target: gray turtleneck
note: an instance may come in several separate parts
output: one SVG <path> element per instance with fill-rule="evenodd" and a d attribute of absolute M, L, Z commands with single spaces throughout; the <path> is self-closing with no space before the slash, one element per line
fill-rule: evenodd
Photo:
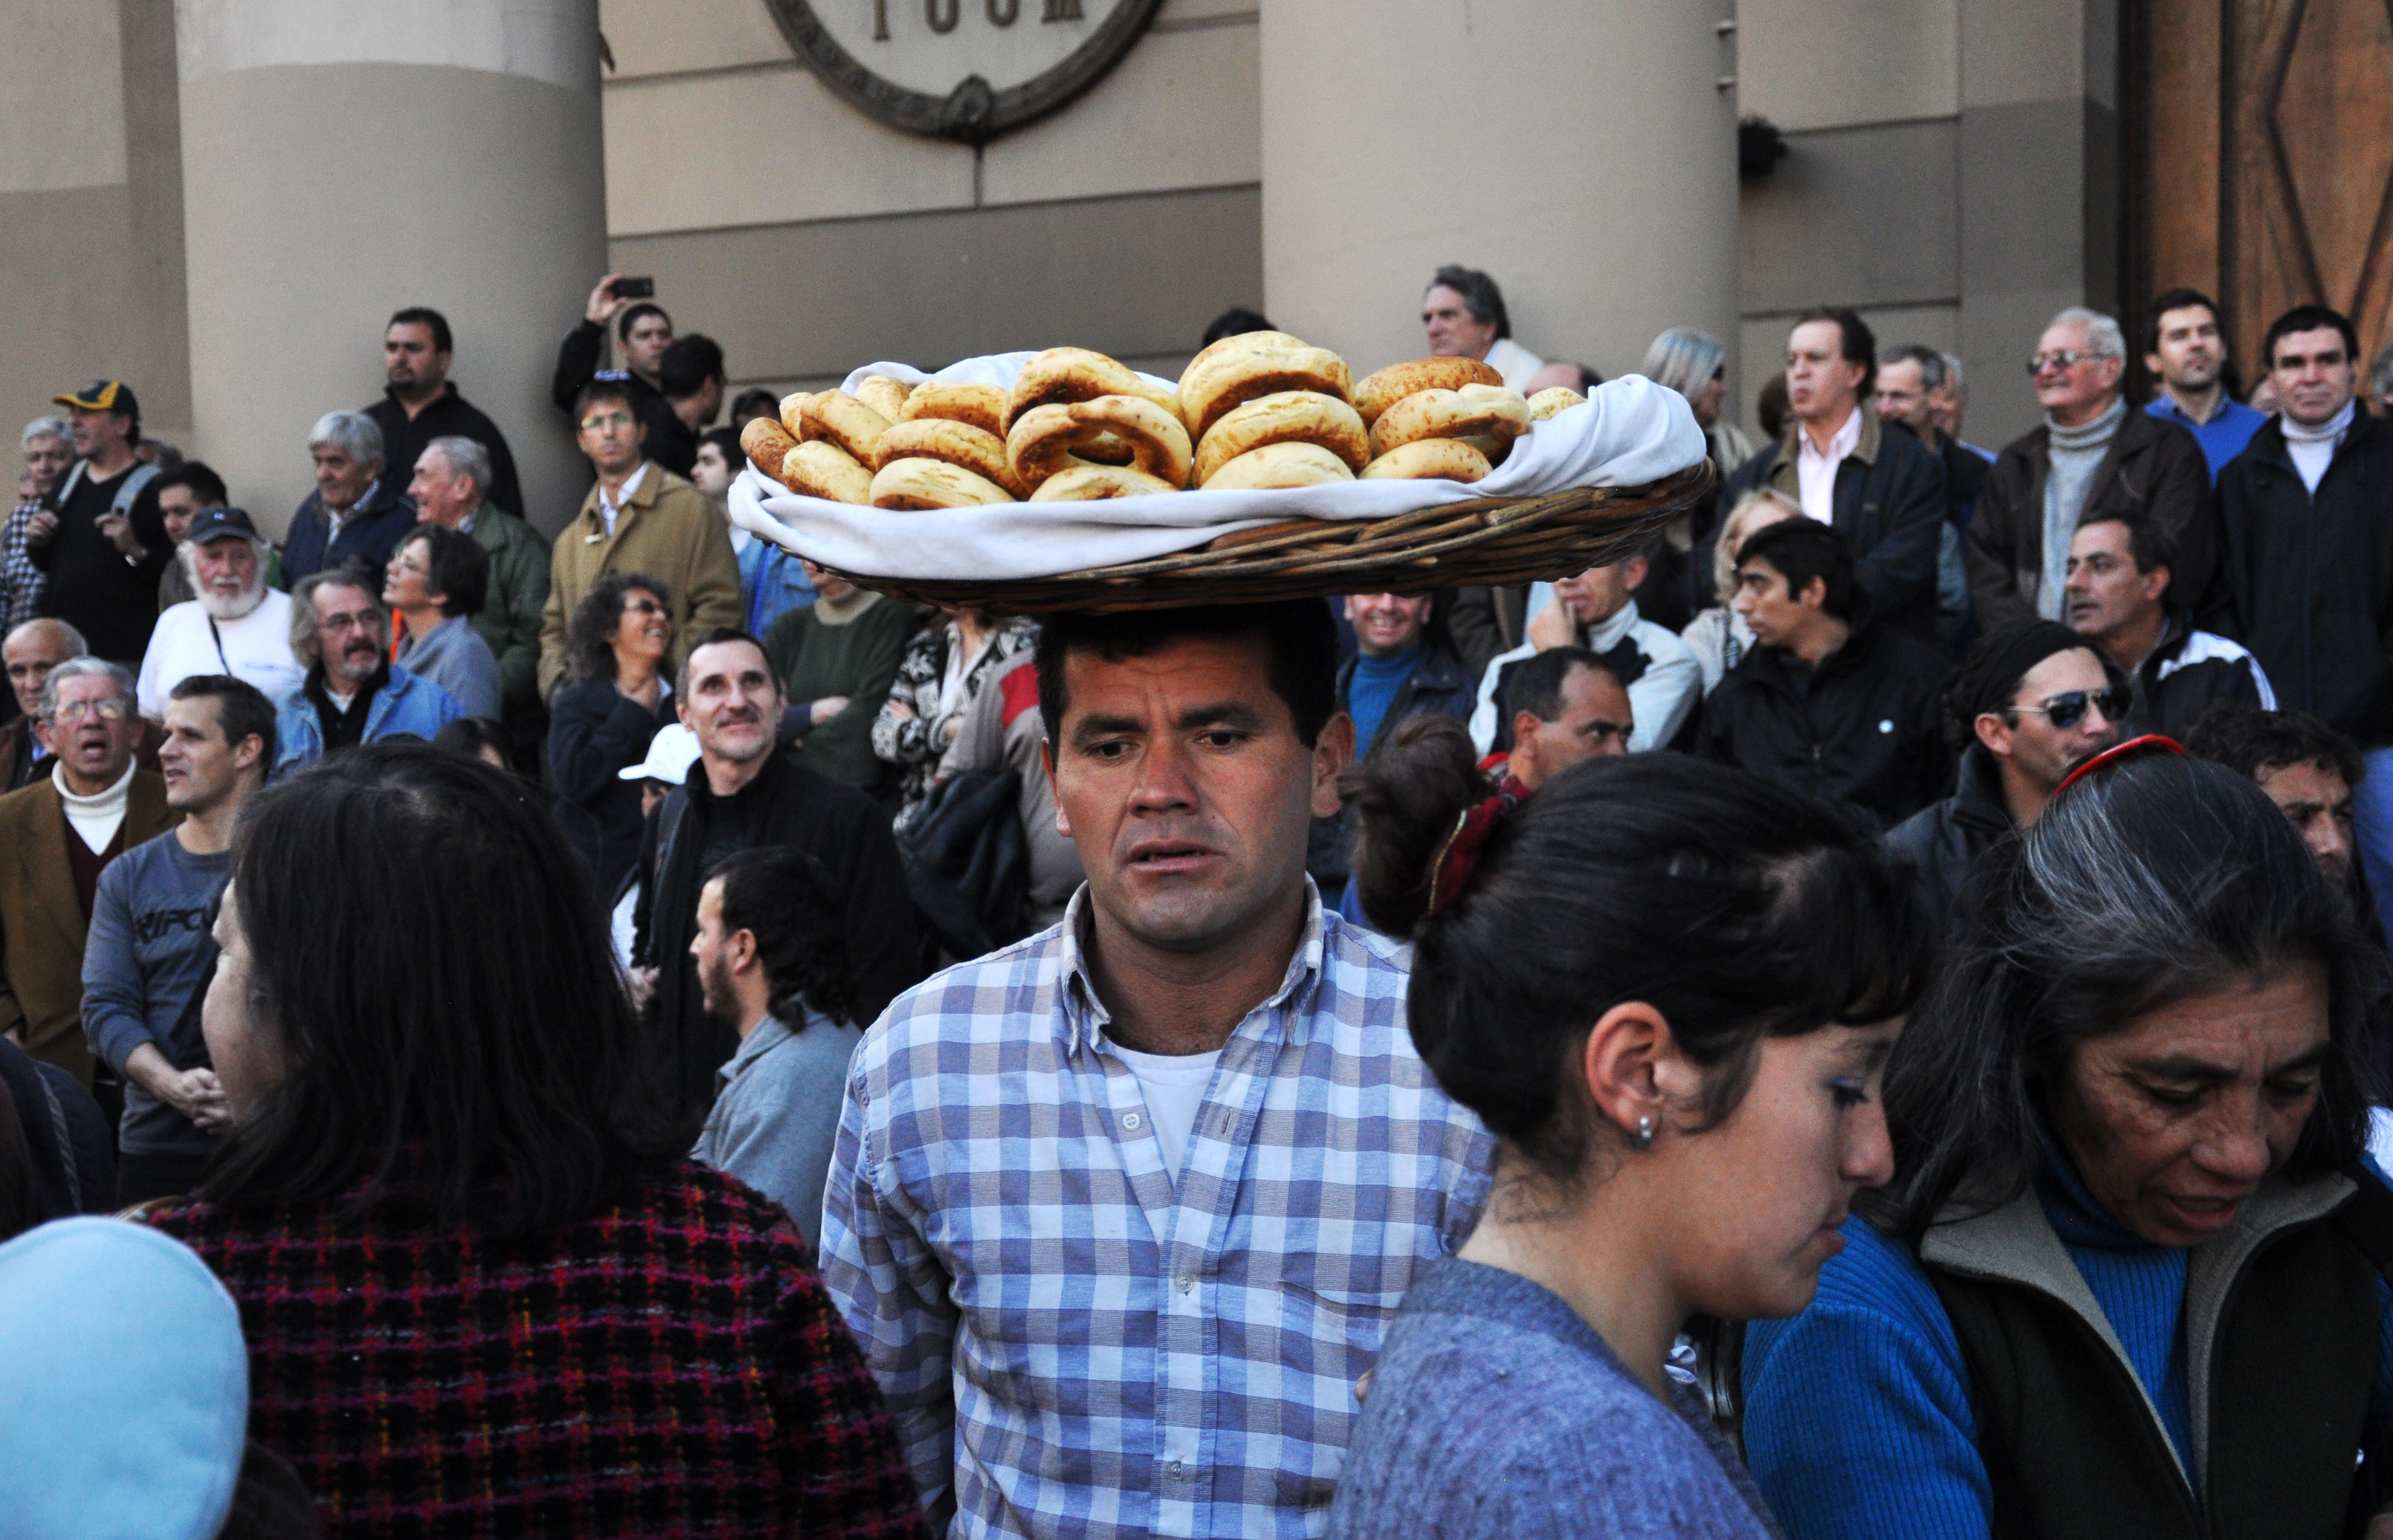
<path fill-rule="evenodd" d="M 2037 601 L 2038 613 L 2046 620 L 2059 620 L 2063 611 L 2067 558 L 2077 522 L 2092 480 L 2128 410 L 2123 397 L 2099 416 L 2076 428 L 2062 427 L 2047 415 L 2045 422 L 2049 432 L 2048 470 L 2044 489 L 2043 572 Z"/>

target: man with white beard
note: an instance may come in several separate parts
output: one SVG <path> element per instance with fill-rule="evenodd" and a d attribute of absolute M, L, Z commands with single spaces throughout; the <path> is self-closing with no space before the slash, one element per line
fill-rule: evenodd
<path fill-rule="evenodd" d="M 216 506 L 198 514 L 177 552 L 196 597 L 168 607 L 159 618 L 137 675 L 137 702 L 141 715 L 161 722 L 174 686 L 190 676 L 229 674 L 250 683 L 273 701 L 297 687 L 307 673 L 289 644 L 292 598 L 266 584 L 266 546 L 244 510 Z"/>

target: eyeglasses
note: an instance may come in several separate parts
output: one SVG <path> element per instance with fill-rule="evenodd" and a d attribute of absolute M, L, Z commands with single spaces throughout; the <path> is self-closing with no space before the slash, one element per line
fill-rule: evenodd
<path fill-rule="evenodd" d="M 126 713 L 126 703 L 121 699 L 113 698 L 95 700 L 76 700 L 59 705 L 52 714 L 54 722 L 75 724 L 94 715 L 102 722 L 119 722 Z"/>
<path fill-rule="evenodd" d="M 609 427 L 628 428 L 634 425 L 636 419 L 627 413 L 616 412 L 604 414 L 594 414 L 581 420 L 580 428 L 586 432 L 602 431 Z"/>
<path fill-rule="evenodd" d="M 2073 369 L 2080 362 L 2100 359 L 2111 356 L 2088 351 L 2085 353 L 2068 348 L 2046 353 L 2038 352 L 2027 361 L 2027 372 L 2033 376 L 2041 373 L 2047 366 L 2065 372 Z"/>
<path fill-rule="evenodd" d="M 2110 686 L 2099 691 L 2072 691 L 2047 698 L 2040 706 L 2017 706 L 2013 710 L 2046 714 L 2055 728 L 2065 730 L 2073 728 L 2086 717 L 2089 708 L 2099 708 L 2105 719 L 2114 723 L 2120 721 L 2131 705 L 2132 692 L 2127 686 Z"/>
<path fill-rule="evenodd" d="M 627 613 L 645 616 L 669 614 L 668 608 L 651 599 L 641 597 L 627 597 L 623 602 L 623 610 Z"/>

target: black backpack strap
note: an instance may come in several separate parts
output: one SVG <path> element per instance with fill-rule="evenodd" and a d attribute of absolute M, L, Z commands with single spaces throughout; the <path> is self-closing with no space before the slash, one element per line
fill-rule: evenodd
<path fill-rule="evenodd" d="M 2343 1173 L 2356 1184 L 2355 1195 L 2334 1215 L 2333 1223 L 2361 1253 L 2389 1286 L 2393 1284 L 2393 1190 L 2366 1164 L 2357 1164 Z"/>

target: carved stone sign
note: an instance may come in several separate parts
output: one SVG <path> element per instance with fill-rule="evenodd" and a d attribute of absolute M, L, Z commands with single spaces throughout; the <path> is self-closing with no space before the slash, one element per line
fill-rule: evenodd
<path fill-rule="evenodd" d="M 1158 9 L 1162 0 L 766 0 L 795 52 L 839 95 L 883 122 L 912 131 L 979 145 L 1056 110 L 1087 90 L 1126 54 Z"/>

